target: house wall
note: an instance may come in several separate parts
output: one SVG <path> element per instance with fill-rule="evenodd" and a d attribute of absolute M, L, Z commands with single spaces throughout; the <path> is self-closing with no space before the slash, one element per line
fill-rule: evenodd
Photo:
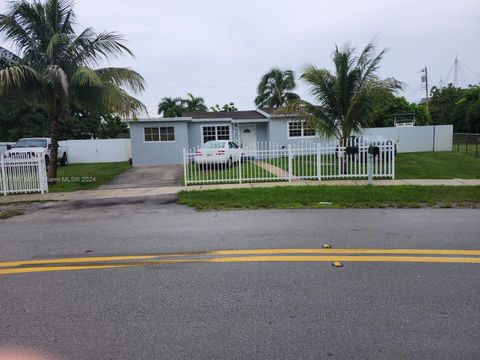
<path fill-rule="evenodd" d="M 321 142 L 327 142 L 327 139 L 323 137 L 303 138 L 293 138 L 289 139 L 288 134 L 288 119 L 273 119 L 269 121 L 268 131 L 269 137 L 269 141 L 277 143 L 281 146 L 296 145 L 307 142 L 310 144 L 315 144 Z"/>
<path fill-rule="evenodd" d="M 187 122 L 146 122 L 142 122 L 130 124 L 130 132 L 132 144 L 132 157 L 133 165 L 138 167 L 147 166 L 183 164 L 183 149 L 189 147 L 188 138 Z M 175 142 L 144 142 L 144 128 L 149 127 L 159 127 L 162 126 L 173 126 L 175 130 Z"/>
<path fill-rule="evenodd" d="M 265 142 L 269 141 L 267 127 L 268 129 L 268 123 L 264 122 L 266 123 L 257 123 L 256 126 L 256 132 L 257 142 Z"/>

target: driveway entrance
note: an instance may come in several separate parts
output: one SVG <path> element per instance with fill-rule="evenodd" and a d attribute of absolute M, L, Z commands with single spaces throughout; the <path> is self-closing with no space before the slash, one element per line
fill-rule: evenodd
<path fill-rule="evenodd" d="M 182 165 L 164 165 L 166 166 L 144 167 L 139 167 L 133 168 L 121 174 L 105 185 L 101 186 L 100 189 L 136 188 L 152 187 L 175 186 L 180 185 L 183 174 L 183 169 Z"/>

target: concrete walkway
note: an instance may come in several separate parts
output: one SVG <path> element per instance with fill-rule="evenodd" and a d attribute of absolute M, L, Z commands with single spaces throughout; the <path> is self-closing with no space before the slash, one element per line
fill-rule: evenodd
<path fill-rule="evenodd" d="M 10 203 L 40 201 L 55 201 L 78 200 L 137 197 L 175 194 L 183 190 L 189 191 L 202 190 L 230 189 L 245 188 L 263 188 L 285 186 L 342 186 L 365 185 L 369 184 L 367 180 L 332 180 L 319 182 L 315 181 L 295 180 L 292 182 L 275 182 L 259 183 L 237 184 L 224 184 L 185 186 L 148 187 L 136 188 L 112 189 L 106 189 L 90 190 L 58 193 L 13 195 L 5 196 L 0 196 L 0 204 Z M 437 179 L 407 179 L 405 180 L 374 180 L 374 185 L 385 186 L 411 185 L 424 186 L 480 186 L 480 179 L 447 179 L 443 180 Z"/>
<path fill-rule="evenodd" d="M 254 164 L 266 170 L 277 177 L 282 178 L 288 178 L 289 176 L 289 172 L 274 165 L 266 162 L 264 161 L 255 161 Z"/>

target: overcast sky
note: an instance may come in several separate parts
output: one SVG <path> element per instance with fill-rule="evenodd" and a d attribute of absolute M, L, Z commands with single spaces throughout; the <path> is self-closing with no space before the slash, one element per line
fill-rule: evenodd
<path fill-rule="evenodd" d="M 457 53 L 464 66 L 459 76 L 460 85 L 464 85 L 464 77 L 471 83 L 480 83 L 480 0 L 405 0 L 401 1 L 379 0 L 291 0 L 135 0 L 77 0 L 75 7 L 80 27 L 93 26 L 97 31 L 107 30 L 121 32 L 136 55 L 135 59 L 126 58 L 112 64 L 132 67 L 146 77 L 147 90 L 141 98 L 148 107 L 150 116 L 155 116 L 158 102 L 165 96 L 185 96 L 188 92 L 204 97 L 208 106 L 233 102 L 241 109 L 253 109 L 257 83 L 262 75 L 273 67 L 293 70 L 299 75 L 307 64 L 331 68 L 330 57 L 336 43 L 342 46 L 347 40 L 360 49 L 373 38 L 377 38 L 379 48 L 389 47 L 390 51 L 384 59 L 380 74 L 384 77 L 392 76 L 408 84 L 403 94 L 411 101 L 418 101 L 425 92 L 421 90 L 420 71 L 424 66 L 428 66 L 430 83 L 435 86 L 447 75 Z M 299 80 L 297 91 L 303 96 L 308 97 L 306 88 Z M 4 12 L 7 1 L 0 0 L 0 11 Z M 0 46 L 11 47 L 0 40 Z"/>

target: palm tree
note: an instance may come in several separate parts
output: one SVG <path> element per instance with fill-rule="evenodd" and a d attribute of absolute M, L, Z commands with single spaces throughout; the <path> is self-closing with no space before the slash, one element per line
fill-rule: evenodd
<path fill-rule="evenodd" d="M 279 69 L 275 68 L 263 76 L 257 88 L 258 95 L 255 100 L 255 104 L 259 107 L 281 107 L 286 105 L 293 100 L 299 99 L 299 96 L 291 91 L 296 87 L 294 72 L 290 70 L 283 71 Z"/>
<path fill-rule="evenodd" d="M 10 3 L 6 13 L 0 15 L 0 34 L 15 45 L 18 51 L 15 57 L 0 62 L 0 98 L 14 97 L 34 104 L 47 113 L 50 125 L 51 149 L 48 176 L 50 183 L 54 183 L 57 171 L 58 139 L 60 125 L 66 118 L 70 104 L 82 109 L 100 109 L 126 117 L 136 117 L 140 111 L 146 110 L 144 105 L 137 99 L 129 95 L 127 91 L 137 93 L 144 90 L 144 80 L 140 74 L 128 68 L 99 67 L 104 60 L 127 54 L 133 56 L 132 52 L 124 45 L 124 40 L 119 34 L 112 32 L 97 33 L 91 28 L 87 28 L 78 34 L 74 31 L 75 15 L 72 2 L 68 0 L 50 0 L 29 2 L 25 0 L 17 0 Z"/>
<path fill-rule="evenodd" d="M 158 114 L 163 116 L 164 117 L 179 117 L 185 109 L 183 105 L 185 101 L 181 98 L 177 97 L 178 98 L 164 97 L 161 101 L 158 106 Z"/>
<path fill-rule="evenodd" d="M 280 111 L 284 114 L 288 114 L 306 122 L 311 126 L 316 128 L 319 133 L 329 136 L 334 136 L 340 141 L 347 141 L 353 131 L 358 131 L 370 125 L 375 103 L 372 99 L 376 96 L 380 96 L 387 91 L 393 91 L 402 87 L 401 83 L 392 78 L 385 80 L 380 79 L 377 74 L 381 60 L 386 52 L 386 48 L 377 54 L 374 42 L 370 42 L 361 53 L 357 56 L 355 48 L 347 44 L 341 50 L 336 47 L 332 57 L 335 68 L 335 74 L 326 69 L 321 69 L 314 66 L 308 66 L 301 77 L 310 87 L 310 93 L 317 103 L 313 104 L 302 100 L 294 101 L 288 108 Z"/>
<path fill-rule="evenodd" d="M 190 92 L 189 94 L 188 92 L 187 97 L 184 101 L 185 111 L 194 112 L 206 112 L 207 110 L 207 106 L 205 105 L 204 98 L 202 97 L 197 97 L 193 96 Z"/>

